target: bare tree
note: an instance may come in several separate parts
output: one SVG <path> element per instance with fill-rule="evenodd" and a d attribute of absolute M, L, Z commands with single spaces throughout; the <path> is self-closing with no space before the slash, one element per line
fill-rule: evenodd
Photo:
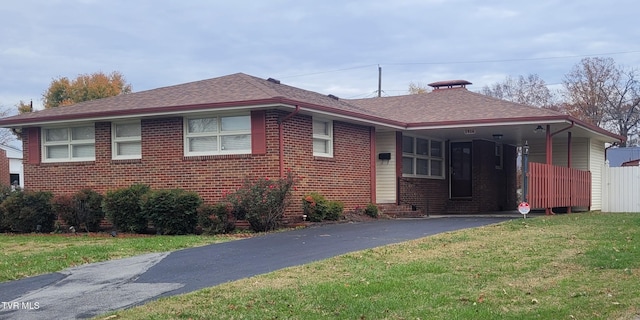
<path fill-rule="evenodd" d="M 636 69 L 626 70 L 617 66 L 613 59 L 596 57 L 597 58 L 584 58 L 566 75 L 563 81 L 567 110 L 572 115 L 601 127 L 613 130 L 620 135 L 630 138 L 638 129 L 640 122 L 640 83 L 638 79 L 638 73 Z"/>
<path fill-rule="evenodd" d="M 481 92 L 486 95 L 497 98 L 517 103 L 543 108 L 558 109 L 558 107 L 555 103 L 555 96 L 547 86 L 544 80 L 540 78 L 537 74 L 530 74 L 525 77 L 521 75 L 516 78 L 509 76 L 502 82 L 494 84 L 491 86 L 484 86 Z"/>
<path fill-rule="evenodd" d="M 410 82 L 408 91 L 410 95 L 411 94 L 418 94 L 427 93 L 431 91 L 428 87 L 420 83 L 418 83 Z"/>
<path fill-rule="evenodd" d="M 8 129 L 4 128 L 0 128 L 0 145 L 9 145 L 13 140 L 14 142 L 16 138 L 12 131 Z M 0 109 L 0 118 L 3 118 L 11 115 L 11 110 L 3 107 L 1 108 Z"/>

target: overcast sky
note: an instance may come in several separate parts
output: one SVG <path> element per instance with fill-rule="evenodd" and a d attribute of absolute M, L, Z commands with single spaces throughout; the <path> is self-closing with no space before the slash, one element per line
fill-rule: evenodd
<path fill-rule="evenodd" d="M 134 92 L 241 72 L 263 78 L 273 77 L 293 86 L 346 98 L 373 97 L 378 85 L 378 66 L 382 67 L 382 95 L 406 94 L 410 82 L 423 85 L 440 80 L 463 79 L 474 83 L 468 88 L 475 91 L 511 76 L 537 74 L 550 85 L 558 85 L 566 73 L 583 58 L 589 56 L 612 57 L 619 65 L 630 68 L 640 68 L 640 27 L 637 22 L 640 2 L 633 0 L 585 1 L 549 0 L 524 1 L 422 0 L 369 0 L 365 1 L 313 0 L 222 0 L 218 1 L 104 0 L 5 0 L 0 8 L 0 105 L 10 109 L 21 100 L 32 100 L 37 108 L 42 106 L 42 95 L 53 79 L 62 76 L 72 78 L 84 73 L 120 71 L 132 86 Z"/>

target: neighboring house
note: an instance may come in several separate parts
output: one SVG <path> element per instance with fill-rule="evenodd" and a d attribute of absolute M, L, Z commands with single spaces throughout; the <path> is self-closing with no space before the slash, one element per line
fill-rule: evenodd
<path fill-rule="evenodd" d="M 475 213 L 515 209 L 519 200 L 516 196 L 517 148 L 529 143 L 529 160 L 590 171 L 588 203 L 572 203 L 565 206 L 584 206 L 598 209 L 601 171 L 606 143 L 620 142 L 622 137 L 554 111 L 511 103 L 468 91 L 466 81 L 433 82 L 434 92 L 415 95 L 349 100 L 292 87 L 270 78 L 266 80 L 239 73 L 222 77 L 134 93 L 0 119 L 0 125 L 22 133 L 26 189 L 71 193 L 87 187 L 103 192 L 137 183 L 147 184 L 154 188 L 181 188 L 196 191 L 208 202 L 218 201 L 226 191 L 238 188 L 246 177 L 279 177 L 289 168 L 300 177 L 289 220 L 301 219 L 300 200 L 305 193 L 318 192 L 329 199 L 343 201 L 347 210 L 373 203 L 380 204 L 386 211 L 413 210 L 418 213 Z M 549 197 L 560 189 L 544 189 Z"/>
<path fill-rule="evenodd" d="M 640 159 L 640 147 L 618 147 L 614 148 L 608 148 L 606 153 L 606 157 L 609 162 L 609 167 L 619 167 L 623 165 L 623 163 L 635 160 Z"/>
<path fill-rule="evenodd" d="M 640 164 L 640 159 L 635 159 L 637 160 L 633 160 L 627 161 L 621 164 L 622 167 L 629 166 L 639 166 Z"/>
<path fill-rule="evenodd" d="M 12 146 L 4 145 L 0 145 L 0 149 L 4 150 L 8 159 L 9 165 L 9 182 L 12 186 L 17 187 L 24 188 L 24 178 L 22 158 L 23 157 L 22 150 Z M 3 176 L 2 181 L 5 181 Z"/>

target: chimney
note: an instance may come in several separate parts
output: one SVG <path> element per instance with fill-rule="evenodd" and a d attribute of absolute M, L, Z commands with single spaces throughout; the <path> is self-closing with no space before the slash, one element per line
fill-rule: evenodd
<path fill-rule="evenodd" d="M 448 80 L 444 81 L 435 82 L 428 84 L 428 85 L 434 88 L 434 90 L 442 89 L 459 88 L 465 88 L 467 84 L 468 85 L 471 85 L 472 83 L 468 81 L 464 80 Z"/>

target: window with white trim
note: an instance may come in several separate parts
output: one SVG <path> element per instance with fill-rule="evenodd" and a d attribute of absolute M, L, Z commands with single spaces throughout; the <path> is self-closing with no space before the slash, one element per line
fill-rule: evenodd
<path fill-rule="evenodd" d="M 312 124 L 313 128 L 313 155 L 323 157 L 333 157 L 333 122 L 330 120 L 318 119 L 314 119 Z"/>
<path fill-rule="evenodd" d="M 112 159 L 140 159 L 142 155 L 141 152 L 141 124 L 139 120 L 138 121 L 117 123 L 117 122 L 112 123 Z"/>
<path fill-rule="evenodd" d="M 69 127 L 42 128 L 42 134 L 43 162 L 58 162 L 81 161 L 95 161 L 95 135 L 94 124 L 89 125 Z"/>
<path fill-rule="evenodd" d="M 403 176 L 422 177 L 444 178 L 444 145 L 442 141 L 434 140 L 411 136 L 403 135 L 402 146 L 403 157 L 402 160 L 402 168 Z"/>
<path fill-rule="evenodd" d="M 192 117 L 185 118 L 184 123 L 184 151 L 185 155 L 190 156 L 232 154 L 251 154 L 251 120 L 250 115 L 232 115 L 230 116 L 214 116 Z"/>

